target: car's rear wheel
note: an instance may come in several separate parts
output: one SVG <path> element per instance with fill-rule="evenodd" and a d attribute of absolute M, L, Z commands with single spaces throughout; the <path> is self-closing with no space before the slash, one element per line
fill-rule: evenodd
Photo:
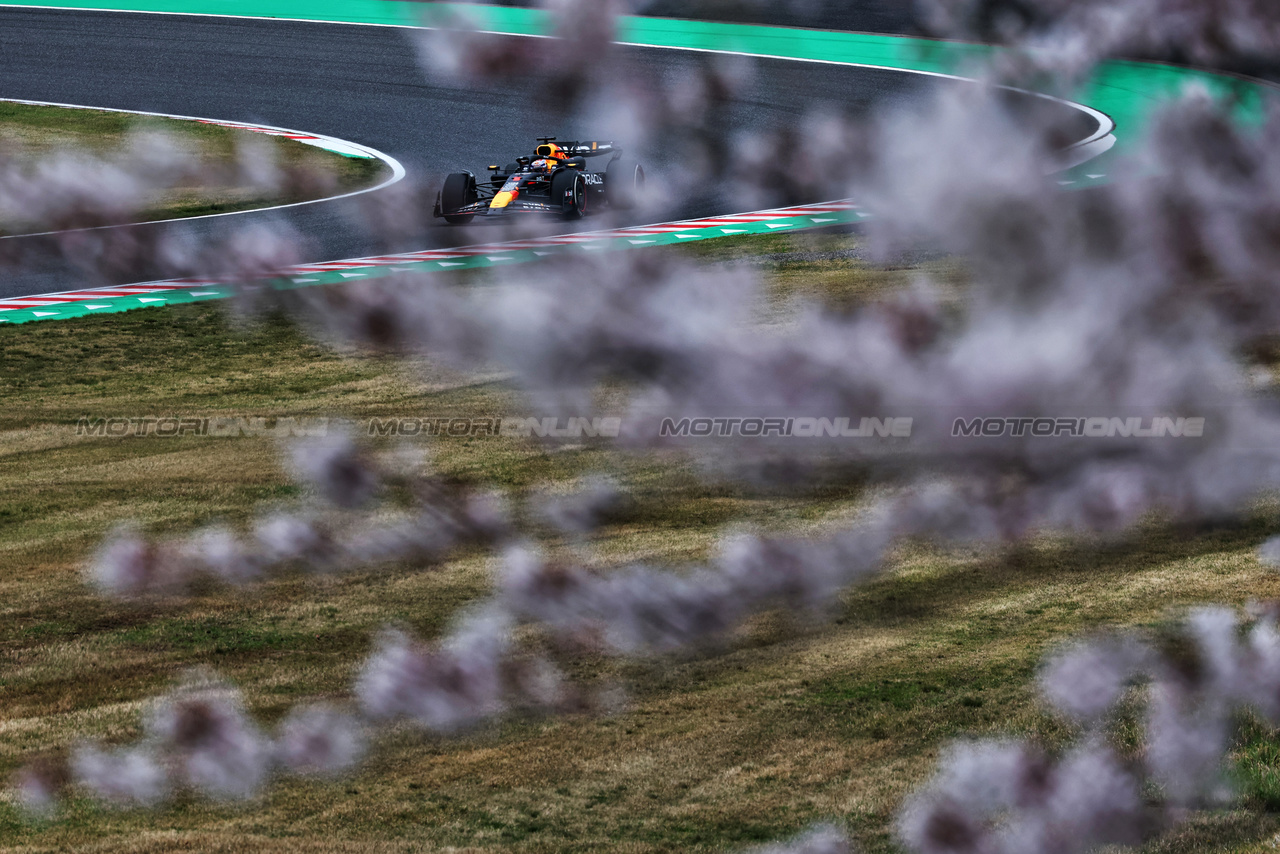
<path fill-rule="evenodd" d="M 580 172 L 574 169 L 565 169 L 553 175 L 551 191 L 552 199 L 560 202 L 563 214 L 566 219 L 579 219 L 586 215 L 587 199 L 587 188 L 585 176 Z"/>
<path fill-rule="evenodd" d="M 447 222 L 454 224 L 466 224 L 474 218 L 474 214 L 457 214 L 451 213 L 472 204 L 478 200 L 475 177 L 469 173 L 453 173 L 446 178 L 441 194 L 441 209 Z"/>
<path fill-rule="evenodd" d="M 638 202 L 645 184 L 645 174 L 643 168 L 637 163 L 622 158 L 609 163 L 606 171 L 605 188 L 610 207 L 622 210 L 634 208 Z"/>

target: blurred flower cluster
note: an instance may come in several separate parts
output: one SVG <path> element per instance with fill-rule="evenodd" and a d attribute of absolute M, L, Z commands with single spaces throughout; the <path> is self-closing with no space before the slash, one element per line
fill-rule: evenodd
<path fill-rule="evenodd" d="M 922 854 L 949 852 L 1085 852 L 1111 845 L 1139 845 L 1184 822 L 1192 808 L 1227 804 L 1233 796 L 1227 762 L 1234 717 L 1248 711 L 1275 726 L 1280 723 L 1280 642 L 1273 605 L 1253 605 L 1255 621 L 1244 627 L 1231 609 L 1210 606 L 1193 611 L 1185 623 L 1156 636 L 1118 635 L 1075 643 L 1054 654 L 1043 666 L 1039 683 L 1050 707 L 1078 730 L 1077 744 L 1059 756 L 1050 756 L 1032 743 L 1015 741 L 966 742 L 955 745 L 944 755 L 938 775 L 906 804 L 900 819 L 901 841 Z M 1108 727 L 1129 695 L 1144 698 L 1139 751 L 1127 756 L 1108 746 Z"/>
<path fill-rule="evenodd" d="M 1273 67 L 1280 48 L 1280 10 L 1266 0 L 1128 0 L 1120 4 L 1102 0 L 919 0 L 923 19 L 932 30 L 951 36 L 1015 45 L 1034 66 L 1059 74 L 1077 76 L 1111 55 L 1155 56 L 1198 65 L 1232 65 L 1262 62 Z"/>

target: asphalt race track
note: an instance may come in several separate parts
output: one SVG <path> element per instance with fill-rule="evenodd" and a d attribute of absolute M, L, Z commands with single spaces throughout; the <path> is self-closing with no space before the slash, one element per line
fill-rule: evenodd
<path fill-rule="evenodd" d="M 266 124 L 325 134 L 371 146 L 402 161 L 412 182 L 459 169 L 481 170 L 486 164 L 528 151 L 540 135 L 579 138 L 607 137 L 607 130 L 551 118 L 544 82 L 532 79 L 467 92 L 430 77 L 421 67 L 413 30 L 335 24 L 122 13 L 0 8 L 0 97 L 157 112 Z M 791 125 L 817 102 L 855 116 L 907 103 L 932 87 L 972 85 L 963 82 L 894 71 L 761 59 L 748 95 L 729 107 L 726 122 L 735 130 L 768 130 Z M 348 201 L 296 207 L 287 213 L 293 226 L 310 237 L 313 261 L 455 245 L 469 235 L 447 227 L 432 228 L 413 246 L 386 246 L 351 226 Z M 642 73 L 668 79 L 708 60 L 706 55 L 661 49 L 627 48 Z M 70 284 L 65 269 L 54 266 L 0 281 L 0 298 L 67 289 Z M 736 212 L 731 200 L 699 196 L 664 214 L 672 219 Z M 183 224 L 205 232 L 278 214 L 247 213 Z M 661 179 L 667 151 L 638 152 L 652 180 Z M 590 219 L 564 227 L 568 231 L 590 228 Z"/>

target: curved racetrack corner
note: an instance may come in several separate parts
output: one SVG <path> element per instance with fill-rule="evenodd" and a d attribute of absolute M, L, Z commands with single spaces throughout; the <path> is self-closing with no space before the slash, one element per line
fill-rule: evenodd
<path fill-rule="evenodd" d="M 601 129 L 561 121 L 550 127 L 540 82 L 532 79 L 466 92 L 429 78 L 419 64 L 411 30 L 326 23 L 3 7 L 0 11 L 0 97 L 207 117 L 293 128 L 349 140 L 387 153 L 404 164 L 411 180 L 428 182 L 444 171 L 480 168 L 494 157 L 529 149 L 535 136 L 598 137 Z M 963 81 L 891 70 L 762 59 L 749 93 L 729 107 L 726 121 L 732 131 L 767 130 L 790 126 L 816 102 L 855 116 L 903 104 L 937 87 L 972 85 Z M 456 245 L 465 233 L 436 227 L 411 247 L 387 247 L 354 227 L 341 202 L 315 204 L 284 212 L 238 214 L 236 224 L 282 215 L 310 241 L 310 260 L 359 257 L 393 249 L 424 249 Z M 701 53 L 629 47 L 631 65 L 645 74 L 666 79 L 710 59 Z M 0 298 L 66 289 L 68 270 L 52 262 L 42 269 L 0 281 Z M 686 198 L 664 218 L 680 219 L 734 212 L 730 199 Z M 660 149 L 641 154 L 652 175 L 661 175 L 671 156 Z M 209 236 L 227 225 L 226 221 L 189 221 L 181 226 Z M 813 99 L 796 99 L 797 90 L 814 93 Z M 1094 131 L 1082 117 L 1081 137 Z"/>

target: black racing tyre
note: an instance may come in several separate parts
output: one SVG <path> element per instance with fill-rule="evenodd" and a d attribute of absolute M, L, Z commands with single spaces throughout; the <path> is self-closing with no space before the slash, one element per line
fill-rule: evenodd
<path fill-rule="evenodd" d="M 560 202 L 565 219 L 579 219 L 586 215 L 587 199 L 587 188 L 585 176 L 575 169 L 566 168 L 556 173 L 552 178 L 551 195 L 552 199 Z"/>
<path fill-rule="evenodd" d="M 637 163 L 623 158 L 609 162 L 606 170 L 605 189 L 610 207 L 622 210 L 627 210 L 635 207 L 643 191 L 645 180 L 644 169 Z"/>
<path fill-rule="evenodd" d="M 454 224 L 466 224 L 474 218 L 474 214 L 451 215 L 451 211 L 456 211 L 478 200 L 475 178 L 471 173 L 452 173 L 446 179 L 441 194 L 441 210 L 447 222 Z"/>

